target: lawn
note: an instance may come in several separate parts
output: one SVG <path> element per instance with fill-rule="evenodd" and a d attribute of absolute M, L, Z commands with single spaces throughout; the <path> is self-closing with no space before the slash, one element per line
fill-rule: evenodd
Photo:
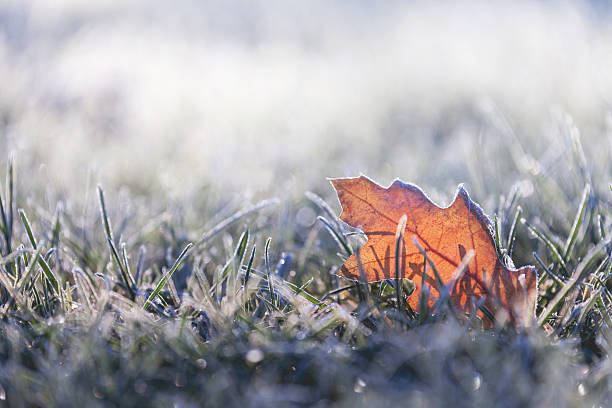
<path fill-rule="evenodd" d="M 518 331 L 506 325 L 483 331 L 478 314 L 468 316 L 446 307 L 412 313 L 405 305 L 410 286 L 406 283 L 398 306 L 394 280 L 359 285 L 335 276 L 345 257 L 364 242 L 363 235 L 338 220 L 338 205 L 326 179 L 318 183 L 327 199 L 307 190 L 303 196 L 266 199 L 252 205 L 223 204 L 222 194 L 212 200 L 209 193 L 188 202 L 156 196 L 159 208 L 150 208 L 151 196 L 98 189 L 91 199 L 101 211 L 83 210 L 84 203 L 64 204 L 24 191 L 20 179 L 28 174 L 10 159 L 6 168 L 7 184 L 2 193 L 2 303 L 0 396 L 12 406 L 87 406 L 122 405 L 185 406 L 390 405 L 394 404 L 435 405 L 607 405 L 610 391 L 609 330 L 611 308 L 609 222 L 612 193 L 608 185 L 592 177 L 587 162 L 571 162 L 585 157 L 576 138 L 563 165 L 575 182 L 556 173 L 530 175 L 505 196 L 492 197 L 500 252 L 510 252 L 516 263 L 534 262 L 540 275 L 536 323 Z M 525 198 L 525 183 L 534 191 Z"/>
<path fill-rule="evenodd" d="M 522 2 L 517 6 L 472 2 L 478 14 L 454 5 L 350 5 L 341 2 L 310 9 L 298 2 L 242 6 L 220 2 L 139 5 L 99 4 L 86 8 L 63 0 L 57 10 L 11 2 L 0 6 L 0 79 L 0 180 L 0 263 L 0 406 L 20 407 L 149 406 L 157 407 L 416 406 L 609 406 L 612 402 L 612 161 L 608 93 L 612 38 L 601 9 Z M 539 279 L 534 321 L 522 328 L 497 319 L 492 327 L 483 327 L 482 299 L 473 299 L 474 309 L 466 314 L 447 303 L 415 310 L 408 307 L 413 285 L 408 280 L 359 283 L 337 276 L 345 260 L 366 242 L 365 234 L 340 220 L 341 206 L 329 179 L 364 174 L 386 187 L 396 178 L 420 185 L 439 206 L 449 205 L 460 183 L 488 215 L 497 252 L 506 266 L 535 265 Z"/>

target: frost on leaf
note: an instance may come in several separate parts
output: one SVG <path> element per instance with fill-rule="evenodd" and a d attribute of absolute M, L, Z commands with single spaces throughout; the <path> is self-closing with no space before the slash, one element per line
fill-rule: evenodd
<path fill-rule="evenodd" d="M 346 260 L 338 275 L 353 280 L 370 282 L 396 278 L 396 233 L 402 216 L 406 215 L 405 227 L 399 253 L 399 277 L 412 280 L 417 288 L 407 301 L 413 309 L 417 309 L 423 280 L 431 289 L 429 301 L 431 307 L 443 291 L 429 265 L 424 269 L 424 252 L 434 264 L 445 287 L 454 277 L 461 276 L 451 287 L 450 299 L 457 310 L 469 313 L 476 302 L 484 297 L 484 306 L 494 313 L 502 312 L 513 324 L 526 325 L 533 319 L 537 289 L 537 275 L 534 266 L 527 266 L 517 269 L 507 267 L 499 259 L 492 234 L 489 219 L 478 205 L 471 200 L 463 187 L 459 185 L 454 201 L 446 208 L 441 208 L 432 202 L 419 187 L 396 180 L 386 189 L 364 176 L 356 178 L 340 178 L 331 180 L 342 206 L 341 220 L 365 233 L 368 239 L 366 244 Z M 462 260 L 470 260 L 461 275 L 456 274 Z M 479 311 L 480 316 L 484 318 L 488 326 L 492 323 Z"/>

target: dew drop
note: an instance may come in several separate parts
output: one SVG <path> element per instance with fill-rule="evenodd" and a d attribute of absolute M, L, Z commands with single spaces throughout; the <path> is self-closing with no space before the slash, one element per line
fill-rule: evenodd
<path fill-rule="evenodd" d="M 580 383 L 578 386 L 578 393 L 582 396 L 584 396 L 586 394 L 586 390 L 584 384 Z"/>
<path fill-rule="evenodd" d="M 354 387 L 354 392 L 357 393 L 362 393 L 366 387 L 367 385 L 365 381 L 358 377 L 356 380 Z"/>
<path fill-rule="evenodd" d="M 479 373 L 475 373 L 473 381 L 473 388 L 474 390 L 478 390 L 481 386 L 482 382 L 482 377 Z"/>
<path fill-rule="evenodd" d="M 263 352 L 261 350 L 257 349 L 252 349 L 247 352 L 246 356 L 246 360 L 250 363 L 255 364 L 263 360 L 264 356 Z"/>
<path fill-rule="evenodd" d="M 5 390 L 2 386 L 1 384 L 0 387 L 0 400 L 6 400 L 6 394 Z"/>
<path fill-rule="evenodd" d="M 183 386 L 185 382 L 183 376 L 180 374 L 176 374 L 174 380 L 175 387 L 179 388 Z"/>

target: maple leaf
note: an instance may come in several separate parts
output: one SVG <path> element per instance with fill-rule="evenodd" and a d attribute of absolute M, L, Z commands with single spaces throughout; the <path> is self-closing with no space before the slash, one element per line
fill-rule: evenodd
<path fill-rule="evenodd" d="M 534 317 L 537 291 L 537 275 L 534 266 L 527 266 L 517 269 L 508 267 L 499 259 L 492 234 L 490 220 L 460 184 L 453 202 L 448 207 L 442 208 L 432 202 L 418 186 L 405 183 L 397 179 L 386 189 L 364 176 L 354 178 L 339 178 L 330 180 L 336 191 L 343 210 L 339 218 L 353 227 L 361 229 L 368 237 L 366 244 L 346 260 L 338 275 L 348 279 L 365 282 L 371 282 L 395 278 L 397 273 L 399 277 L 412 280 L 415 285 L 415 292 L 407 299 L 412 309 L 417 309 L 423 282 L 430 287 L 429 303 L 431 307 L 444 291 L 450 289 L 450 299 L 454 307 L 468 314 L 473 308 L 473 302 L 485 297 L 484 306 L 494 313 L 505 311 L 509 320 L 516 325 L 528 325 Z M 426 265 L 425 255 L 436 268 L 438 276 L 433 273 L 431 265 Z M 493 324 L 482 312 L 478 312 L 487 326 Z M 399 238 L 402 242 L 395 248 Z"/>

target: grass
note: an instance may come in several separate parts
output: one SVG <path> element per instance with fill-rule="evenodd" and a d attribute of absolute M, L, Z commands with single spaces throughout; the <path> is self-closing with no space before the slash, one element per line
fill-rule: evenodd
<path fill-rule="evenodd" d="M 478 315 L 460 316 L 444 298 L 429 310 L 424 289 L 419 310 L 410 310 L 405 301 L 414 287 L 398 278 L 370 285 L 344 282 L 332 273 L 365 239 L 338 220 L 333 197 L 307 192 L 301 197 L 282 197 L 222 210 L 222 200 L 166 201 L 155 214 L 137 195 L 120 197 L 117 191 L 98 189 L 99 212 L 80 211 L 88 204 L 46 203 L 40 193 L 24 191 L 12 160 L 7 160 L 6 185 L 0 192 L 0 401 L 11 406 L 317 406 L 526 406 L 606 406 L 611 403 L 612 365 L 609 360 L 612 301 L 612 245 L 610 239 L 612 193 L 603 179 L 591 173 L 580 142 L 572 144 L 569 180 L 561 171 L 537 172 L 524 168 L 518 177 L 527 178 L 535 191 L 529 198 L 514 187 L 503 197 L 479 197 L 494 203 L 494 236 L 499 254 L 509 263 L 535 263 L 539 273 L 537 318 L 532 327 L 517 331 L 499 324 L 491 330 L 481 331 Z M 284 214 L 288 208 L 309 208 L 314 214 L 312 224 L 300 225 Z"/>

